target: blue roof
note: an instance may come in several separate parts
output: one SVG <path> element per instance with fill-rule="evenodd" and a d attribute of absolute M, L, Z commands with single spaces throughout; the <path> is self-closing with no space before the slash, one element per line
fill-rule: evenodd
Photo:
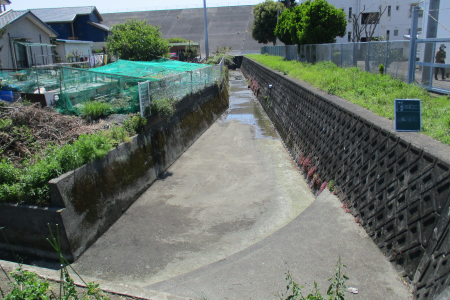
<path fill-rule="evenodd" d="M 78 15 L 89 15 L 94 11 L 101 22 L 103 20 L 95 6 L 86 6 L 84 7 L 70 7 L 52 8 L 48 8 L 30 9 L 33 13 L 46 23 L 59 22 L 70 22 L 74 21 L 75 17 Z"/>

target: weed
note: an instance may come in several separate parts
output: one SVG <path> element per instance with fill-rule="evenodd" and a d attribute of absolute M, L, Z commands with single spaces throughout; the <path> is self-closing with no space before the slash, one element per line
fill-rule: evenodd
<path fill-rule="evenodd" d="M 384 74 L 385 70 L 384 65 L 382 64 L 380 64 L 378 70 L 379 68 L 379 74 L 382 75 Z"/>
<path fill-rule="evenodd" d="M 251 54 L 246 56 L 270 68 L 281 72 L 288 71 L 290 76 L 305 81 L 316 87 L 329 92 L 370 110 L 376 114 L 394 121 L 394 99 L 422 99 L 422 133 L 438 140 L 445 144 L 450 145 L 450 125 L 449 120 L 450 108 L 447 97 L 443 96 L 433 97 L 425 89 L 413 84 L 407 84 L 399 80 L 391 78 L 390 76 L 380 76 L 377 74 L 368 73 L 357 68 L 340 68 L 331 62 L 323 62 L 311 64 L 293 61 L 284 61 L 282 57 Z"/>
<path fill-rule="evenodd" d="M 342 207 L 346 213 L 350 213 L 352 212 L 348 203 L 344 203 L 342 206 Z"/>
<path fill-rule="evenodd" d="M 106 116 L 111 113 L 112 107 L 110 104 L 104 102 L 94 101 L 86 101 L 80 109 L 81 113 L 85 116 L 93 120 L 101 116 Z"/>
<path fill-rule="evenodd" d="M 130 114 L 129 116 L 124 119 L 123 125 L 126 130 L 127 131 L 132 134 L 140 133 L 143 129 L 147 122 L 147 119 L 138 115 L 136 115 Z"/>
<path fill-rule="evenodd" d="M 174 107 L 175 103 L 175 99 L 164 98 L 158 99 L 157 99 L 151 102 L 151 110 L 152 114 L 157 114 L 161 117 L 167 117 L 167 119 L 169 119 L 173 116 L 175 109 Z"/>
<path fill-rule="evenodd" d="M 313 190 L 317 190 L 321 185 L 321 181 L 322 182 L 320 178 L 318 173 L 315 173 L 312 179 L 310 188 Z"/>
<path fill-rule="evenodd" d="M 289 270 L 286 274 L 286 281 L 287 283 L 285 292 L 279 293 L 278 296 L 280 300 L 323 300 L 327 299 L 332 300 L 345 300 L 346 282 L 348 279 L 343 270 L 346 266 L 342 264 L 340 257 L 336 265 L 335 273 L 333 277 L 328 280 L 332 282 L 331 283 L 327 291 L 327 298 L 322 296 L 316 282 L 314 282 L 314 287 L 306 297 L 303 296 L 301 291 L 303 287 L 298 284 L 293 278 Z"/>
<path fill-rule="evenodd" d="M 328 188 L 332 193 L 334 190 L 335 186 L 335 182 L 334 180 L 330 180 L 328 184 Z"/>

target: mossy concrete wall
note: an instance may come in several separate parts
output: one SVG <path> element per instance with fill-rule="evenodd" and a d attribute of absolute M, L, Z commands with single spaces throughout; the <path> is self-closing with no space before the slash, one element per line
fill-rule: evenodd
<path fill-rule="evenodd" d="M 257 97 L 273 122 L 294 160 L 298 161 L 299 157 L 309 157 L 323 181 L 336 181 L 338 196 L 349 208 L 384 254 L 402 271 L 405 278 L 411 280 L 416 299 L 432 298 L 442 292 L 450 283 L 450 147 L 419 133 L 401 133 L 394 130 L 392 121 L 380 117 L 361 107 L 335 96 L 329 95 L 305 83 L 269 69 L 244 57 L 241 69 L 247 78 L 259 83 Z"/>
<path fill-rule="evenodd" d="M 149 118 L 144 131 L 131 139 L 129 143 L 123 143 L 108 153 L 103 159 L 89 163 L 50 181 L 51 208 L 34 208 L 18 205 L 14 206 L 0 205 L 0 226 L 5 226 L 5 232 L 10 243 L 17 252 L 29 255 L 51 258 L 56 258 L 56 254 L 46 239 L 50 235 L 46 224 L 50 223 L 55 230 L 55 224 L 59 224 L 60 237 L 62 242 L 63 253 L 67 259 L 73 261 L 78 257 L 108 229 L 145 190 L 191 145 L 203 134 L 228 107 L 229 103 L 227 71 L 221 84 L 212 86 L 192 95 L 187 96 L 177 104 L 175 113 L 170 119 L 153 116 Z M 7 245 L 2 243 L 0 249 L 8 249 Z"/>

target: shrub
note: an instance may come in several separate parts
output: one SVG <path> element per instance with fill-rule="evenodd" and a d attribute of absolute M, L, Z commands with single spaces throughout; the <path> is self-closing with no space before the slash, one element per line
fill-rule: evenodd
<path fill-rule="evenodd" d="M 94 101 L 88 101 L 83 104 L 83 105 L 80 110 L 82 114 L 88 117 L 92 120 L 97 118 L 101 116 L 105 116 L 111 113 L 112 107 L 110 104 L 104 102 Z"/>
<path fill-rule="evenodd" d="M 163 98 L 152 101 L 151 106 L 152 115 L 157 113 L 160 117 L 167 117 L 167 119 L 170 119 L 174 113 L 175 109 L 174 110 L 175 99 L 174 99 Z"/>
<path fill-rule="evenodd" d="M 134 115 L 130 114 L 129 116 L 124 119 L 123 125 L 126 131 L 127 131 L 132 134 L 134 134 L 138 133 L 142 131 L 147 122 L 147 119 L 138 115 Z"/>

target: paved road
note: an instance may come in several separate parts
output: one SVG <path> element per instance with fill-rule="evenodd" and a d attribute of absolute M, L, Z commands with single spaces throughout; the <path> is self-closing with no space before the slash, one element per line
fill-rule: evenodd
<path fill-rule="evenodd" d="M 326 191 L 315 200 L 308 187 L 278 138 L 268 118 L 247 87 L 240 72 L 230 72 L 231 89 L 230 108 L 226 114 L 200 137 L 168 170 L 161 179 L 154 183 L 102 237 L 78 259 L 74 266 L 81 274 L 111 282 L 132 284 L 144 289 L 196 299 L 204 295 L 209 299 L 276 299 L 274 295 L 284 287 L 284 273 L 290 270 L 299 283 L 309 291 L 315 279 L 324 293 L 339 255 L 348 267 L 347 272 L 350 278 L 348 286 L 359 288 L 359 295 L 348 295 L 348 299 L 408 299 L 410 295 L 391 264 L 386 259 L 361 227 L 356 224 L 352 216 L 344 212 L 338 199 Z"/>

